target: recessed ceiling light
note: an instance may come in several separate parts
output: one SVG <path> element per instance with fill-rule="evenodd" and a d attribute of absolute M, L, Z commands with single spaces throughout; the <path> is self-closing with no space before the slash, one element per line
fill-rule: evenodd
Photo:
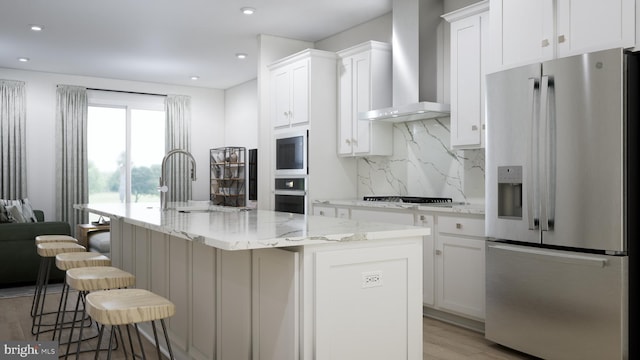
<path fill-rule="evenodd" d="M 42 26 L 33 24 L 29 26 L 32 31 L 34 31 L 38 32 L 43 30 L 43 27 Z"/>
<path fill-rule="evenodd" d="M 245 59 L 247 58 L 247 54 L 243 53 L 237 53 L 236 56 L 238 59 Z"/>
<path fill-rule="evenodd" d="M 26 62 L 30 61 L 30 59 L 26 57 L 19 57 L 18 60 L 20 62 Z"/>
<path fill-rule="evenodd" d="M 199 76 L 191 76 L 190 79 L 195 81 L 196 80 L 200 79 L 199 78 Z"/>
<path fill-rule="evenodd" d="M 256 10 L 254 8 L 248 7 L 244 7 L 242 8 L 241 9 L 242 13 L 246 15 L 250 15 L 254 14 Z"/>

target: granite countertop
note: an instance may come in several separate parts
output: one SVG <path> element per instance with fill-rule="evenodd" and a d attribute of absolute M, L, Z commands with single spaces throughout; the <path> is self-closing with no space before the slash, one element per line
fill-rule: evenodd
<path fill-rule="evenodd" d="M 454 203 L 450 205 L 419 204 L 413 203 L 390 202 L 380 201 L 347 200 L 321 200 L 313 202 L 314 204 L 323 205 L 345 206 L 356 207 L 379 208 L 412 210 L 421 211 L 465 214 L 484 215 L 485 211 L 484 204 L 468 204 Z"/>
<path fill-rule="evenodd" d="M 370 222 L 260 210 L 254 210 L 205 205 L 170 204 L 174 209 L 162 211 L 157 204 L 80 204 L 73 207 L 108 217 L 113 220 L 122 219 L 127 223 L 198 242 L 224 250 L 236 250 L 313 245 L 319 244 L 387 239 L 428 235 L 432 232 L 430 228 Z"/>

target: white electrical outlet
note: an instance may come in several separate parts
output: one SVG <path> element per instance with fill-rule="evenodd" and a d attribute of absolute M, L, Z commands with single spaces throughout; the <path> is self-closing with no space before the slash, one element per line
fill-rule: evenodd
<path fill-rule="evenodd" d="M 363 272 L 362 275 L 362 288 L 366 288 L 382 286 L 383 284 L 383 272 L 381 271 L 371 271 L 369 272 Z"/>

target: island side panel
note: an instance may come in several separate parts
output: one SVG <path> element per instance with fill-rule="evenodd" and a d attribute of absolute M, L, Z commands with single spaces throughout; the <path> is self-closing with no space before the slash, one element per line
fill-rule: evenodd
<path fill-rule="evenodd" d="M 299 253 L 282 249 L 260 249 L 252 251 L 253 325 L 253 360 L 298 360 L 300 356 L 299 345 L 300 337 L 299 333 L 300 321 L 300 293 L 299 289 L 300 281 Z"/>
<path fill-rule="evenodd" d="M 251 251 L 228 251 L 216 249 L 217 266 L 215 271 L 216 281 L 216 310 L 218 318 L 216 331 L 217 337 L 217 359 L 228 359 L 251 360 L 251 326 L 252 322 L 251 303 Z"/>
<path fill-rule="evenodd" d="M 406 238 L 324 246 L 304 247 L 303 266 L 303 349 L 304 359 L 338 359 L 365 358 L 369 360 L 401 359 L 422 360 L 422 237 Z"/>
<path fill-rule="evenodd" d="M 190 338 L 189 353 L 193 358 L 202 360 L 215 359 L 216 344 L 220 344 L 215 340 L 217 315 L 215 310 L 216 286 L 216 281 L 215 277 L 217 264 L 216 259 L 216 249 L 197 243 L 193 243 L 192 248 L 191 267 L 192 271 L 191 286 L 192 291 L 191 304 L 189 311 L 189 316 L 192 332 Z"/>

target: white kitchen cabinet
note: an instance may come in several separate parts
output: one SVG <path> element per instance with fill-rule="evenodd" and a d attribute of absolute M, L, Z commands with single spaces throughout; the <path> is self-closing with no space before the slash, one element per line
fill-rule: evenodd
<path fill-rule="evenodd" d="M 312 49 L 307 49 L 280 60 L 270 65 L 269 69 L 271 73 L 271 121 L 274 128 L 279 129 L 309 124 L 314 114 L 314 104 L 322 105 L 330 97 L 335 98 L 335 90 L 319 89 L 323 84 L 319 77 L 335 76 L 335 67 L 336 57 L 335 53 Z M 324 71 L 327 64 L 332 65 L 332 71 Z M 335 99 L 330 102 L 335 104 Z"/>
<path fill-rule="evenodd" d="M 491 13 L 492 51 L 497 56 L 494 60 L 498 70 L 546 60 L 615 47 L 635 47 L 636 20 L 635 9 L 635 0 L 522 0 L 517 2 L 506 0 L 490 0 Z"/>
<path fill-rule="evenodd" d="M 273 98 L 272 105 L 272 116 L 273 126 L 277 128 L 293 125 L 304 124 L 308 122 L 309 100 L 308 82 L 309 80 L 309 59 L 300 59 L 300 60 L 273 70 L 272 75 L 272 94 Z"/>
<path fill-rule="evenodd" d="M 313 215 L 320 216 L 332 217 L 336 217 L 336 208 L 331 206 L 323 206 L 314 204 L 313 207 Z"/>
<path fill-rule="evenodd" d="M 358 113 L 378 108 L 388 107 L 392 105 L 391 87 L 391 48 L 390 44 L 373 41 L 369 41 L 338 52 L 338 85 L 338 154 L 342 156 L 387 155 L 392 155 L 392 123 L 381 123 L 358 119 Z"/>
<path fill-rule="evenodd" d="M 438 216 L 438 231 L 436 236 L 435 255 L 435 275 L 436 295 L 435 308 L 483 321 L 485 314 L 485 251 L 484 222 L 483 218 L 443 216 Z"/>
<path fill-rule="evenodd" d="M 351 219 L 376 222 L 410 225 L 414 225 L 414 215 L 412 212 L 402 211 L 395 211 L 384 209 L 376 210 L 357 208 L 353 208 L 351 211 Z"/>
<path fill-rule="evenodd" d="M 489 20 L 489 1 L 483 1 L 442 16 L 450 23 L 450 45 L 451 57 L 450 61 L 451 105 L 451 146 L 455 148 L 467 149 L 484 147 L 485 127 L 484 102 L 485 85 L 484 76 L 486 72 L 488 48 Z"/>
<path fill-rule="evenodd" d="M 454 322 L 458 321 L 466 326 L 476 327 L 484 321 L 485 313 L 485 235 L 484 216 L 474 214 L 456 214 L 406 209 L 391 209 L 382 207 L 358 206 L 345 207 L 328 204 L 314 204 L 314 213 L 322 211 L 325 215 L 335 213 L 338 217 L 364 221 L 383 222 L 427 227 L 432 230 L 431 236 L 423 236 L 422 249 L 423 268 L 422 289 L 422 303 L 430 314 L 437 313 L 436 317 L 446 318 Z M 453 314 L 454 317 L 442 317 L 441 313 Z"/>

